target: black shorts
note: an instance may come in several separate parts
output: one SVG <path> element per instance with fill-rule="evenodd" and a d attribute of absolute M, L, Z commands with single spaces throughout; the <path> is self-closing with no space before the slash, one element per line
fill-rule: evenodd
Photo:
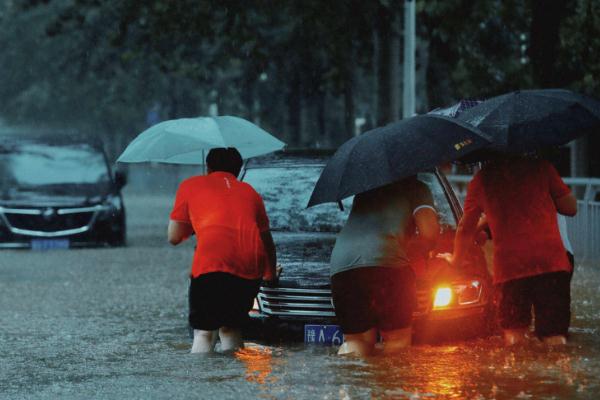
<path fill-rule="evenodd" d="M 415 275 L 411 268 L 370 267 L 362 267 L 338 273 L 332 276 L 332 295 L 337 318 L 343 332 L 347 334 L 361 333 L 375 327 L 381 331 L 387 331 L 405 328 L 410 326 L 412 321 L 412 315 L 416 305 L 416 298 Z"/>
<path fill-rule="evenodd" d="M 525 278 L 508 281 L 498 285 L 499 301 L 499 312 L 500 324 L 503 329 L 525 328 L 530 326 L 532 318 L 532 306 L 535 314 L 535 333 L 539 338 L 557 335 L 566 335 L 569 327 L 571 314 L 570 309 L 570 290 L 571 272 L 553 272 Z"/>
<path fill-rule="evenodd" d="M 214 330 L 222 327 L 226 327 L 238 329 L 243 327 L 248 321 L 248 313 L 251 309 L 260 286 L 261 280 L 248 280 L 223 272 L 214 272 L 201 275 L 190 280 L 189 293 L 189 324 L 193 329 L 206 330 Z"/>

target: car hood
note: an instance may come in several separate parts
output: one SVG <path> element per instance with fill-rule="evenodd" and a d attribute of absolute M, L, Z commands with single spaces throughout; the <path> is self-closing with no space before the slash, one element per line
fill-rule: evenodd
<path fill-rule="evenodd" d="M 33 192 L 16 192 L 9 195 L 0 196 L 0 206 L 9 207 L 31 208 L 52 207 L 70 207 L 89 206 L 101 203 L 105 200 L 106 196 L 104 195 L 89 196 L 79 195 L 55 195 Z"/>
<path fill-rule="evenodd" d="M 280 278 L 280 285 L 288 287 L 302 287 L 309 288 L 328 287 L 330 283 L 330 258 L 337 235 L 333 233 L 311 232 L 298 233 L 280 232 L 273 232 L 274 239 L 277 249 L 278 263 L 284 268 Z M 485 267 L 485 262 L 482 253 L 477 263 L 471 265 L 467 268 L 457 269 L 452 267 L 442 259 L 436 258 L 414 262 L 413 267 L 416 274 L 418 287 L 432 286 L 441 283 L 450 283 L 458 280 L 477 279 L 488 282 L 490 278 Z"/>
<path fill-rule="evenodd" d="M 329 264 L 330 256 L 334 246 L 336 237 L 336 233 L 306 232 L 299 233 L 281 232 L 273 232 L 274 240 L 276 244 L 277 250 L 278 263 L 283 267 L 283 271 L 280 277 L 280 285 L 285 286 L 316 287 L 328 286 L 330 282 L 329 273 L 330 273 Z"/>

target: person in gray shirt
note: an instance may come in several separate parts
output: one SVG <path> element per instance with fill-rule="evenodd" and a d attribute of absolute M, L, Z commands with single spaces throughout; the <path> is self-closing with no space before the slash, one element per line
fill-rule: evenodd
<path fill-rule="evenodd" d="M 337 354 L 370 355 L 374 350 L 378 331 L 382 335 L 384 352 L 391 352 L 410 345 L 412 315 L 416 302 L 415 276 L 407 252 L 409 241 L 412 248 L 419 248 L 418 252 L 427 253 L 434 248 L 439 234 L 439 225 L 430 189 L 414 176 L 389 185 L 356 195 L 347 222 L 338 236 L 331 257 L 332 295 L 337 318 L 345 337 L 345 341 Z"/>

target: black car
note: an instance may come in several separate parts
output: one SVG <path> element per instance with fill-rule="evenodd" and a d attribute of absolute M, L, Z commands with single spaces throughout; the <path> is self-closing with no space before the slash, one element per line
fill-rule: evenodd
<path fill-rule="evenodd" d="M 95 245 L 124 245 L 126 240 L 125 210 L 120 190 L 126 183 L 125 175 L 121 173 L 112 174 L 107 158 L 100 143 L 93 141 L 68 137 L 53 137 L 25 138 L 18 136 L 1 136 L 0 141 L 0 248 L 25 248 L 42 249 L 65 248 Z"/>
<path fill-rule="evenodd" d="M 341 342 L 341 334 L 335 325 L 335 312 L 331 299 L 329 272 L 329 261 L 337 233 L 343 225 L 351 207 L 351 198 L 343 201 L 344 212 L 335 203 L 306 208 L 312 190 L 328 158 L 326 154 L 308 156 L 303 153 L 279 153 L 273 156 L 251 160 L 245 167 L 242 178 L 256 189 L 264 199 L 278 253 L 278 260 L 284 269 L 278 285 L 273 287 L 261 286 L 254 309 L 250 314 L 252 322 L 247 330 L 247 336 L 268 339 L 293 339 L 308 342 Z M 428 342 L 449 339 L 464 339 L 487 334 L 494 326 L 491 279 L 483 252 L 480 248 L 473 246 L 473 261 L 468 269 L 458 271 L 450 268 L 441 260 L 413 262 L 417 276 L 418 304 L 413 323 L 416 341 Z M 436 170 L 417 176 L 431 188 L 439 215 L 442 231 L 436 252 L 451 252 L 457 222 L 463 210 L 447 180 Z"/>

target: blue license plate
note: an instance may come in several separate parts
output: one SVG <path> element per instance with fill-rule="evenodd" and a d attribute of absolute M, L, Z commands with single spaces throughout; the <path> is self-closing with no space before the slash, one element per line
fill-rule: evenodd
<path fill-rule="evenodd" d="M 304 326 L 304 342 L 308 344 L 331 345 L 341 345 L 343 342 L 343 335 L 341 330 L 338 325 L 308 325 L 308 324 Z"/>
<path fill-rule="evenodd" d="M 64 249 L 68 249 L 70 246 L 70 241 L 67 239 L 32 239 L 31 242 L 31 248 L 34 250 L 43 250 Z"/>

